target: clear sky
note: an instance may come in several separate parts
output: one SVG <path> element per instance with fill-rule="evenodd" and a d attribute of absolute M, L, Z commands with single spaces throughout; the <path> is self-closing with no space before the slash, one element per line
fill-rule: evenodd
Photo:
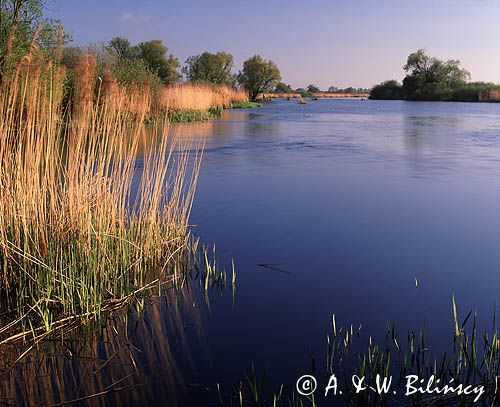
<path fill-rule="evenodd" d="M 77 45 L 107 41 L 115 36 L 124 36 L 133 43 L 151 39 L 161 39 L 175 56 L 183 63 L 188 56 L 206 51 L 228 51 L 235 57 L 236 70 L 245 59 L 257 53 L 276 62 L 282 73 L 283 81 L 295 88 L 314 83 L 324 90 L 332 85 L 340 87 L 369 87 L 386 79 L 403 79 L 402 67 L 409 53 L 423 47 L 432 55 L 447 59 L 459 59 L 475 80 L 500 82 L 500 0 L 230 0 L 49 0 L 47 14 L 61 19 Z"/>

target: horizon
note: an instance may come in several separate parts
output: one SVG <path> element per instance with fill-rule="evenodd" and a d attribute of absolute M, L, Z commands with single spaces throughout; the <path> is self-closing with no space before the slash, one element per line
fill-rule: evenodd
<path fill-rule="evenodd" d="M 277 0 L 271 4 L 259 1 L 246 4 L 225 0 L 214 1 L 209 4 L 195 0 L 184 1 L 172 0 L 163 2 L 148 0 L 137 4 L 131 0 L 102 2 L 91 0 L 82 4 L 74 0 L 54 0 L 53 8 L 49 6 L 48 14 L 54 18 L 60 18 L 66 30 L 73 38 L 73 43 L 80 46 L 107 41 L 116 36 L 128 38 L 132 43 L 153 39 L 161 39 L 175 57 L 183 64 L 189 56 L 205 52 L 227 51 L 234 56 L 236 73 L 240 68 L 244 60 L 256 53 L 273 60 L 281 70 L 283 81 L 295 88 L 315 84 L 325 91 L 329 86 L 367 88 L 388 79 L 401 80 L 404 75 L 402 67 L 411 52 L 424 47 L 430 55 L 443 59 L 459 59 L 473 81 L 500 82 L 500 57 L 496 56 L 500 31 L 494 17 L 500 12 L 500 4 L 489 0 L 445 0 L 438 3 L 424 0 L 417 5 L 411 2 L 390 0 L 375 4 L 365 0 L 332 2 L 324 0 L 313 1 L 314 8 L 302 2 Z M 488 59 L 490 65 L 480 62 Z"/>
<path fill-rule="evenodd" d="M 107 41 L 116 36 L 125 37 L 133 43 L 153 39 L 161 39 L 175 57 L 183 64 L 189 56 L 205 52 L 227 51 L 234 56 L 236 73 L 240 68 L 244 60 L 256 53 L 273 60 L 281 70 L 283 81 L 295 88 L 315 84 L 325 91 L 329 86 L 367 88 L 388 79 L 402 80 L 404 73 L 402 68 L 409 53 L 423 47 L 431 55 L 443 59 L 459 59 L 473 81 L 500 82 L 500 57 L 496 56 L 500 31 L 494 19 L 500 10 L 500 4 L 489 0 L 445 0 L 438 3 L 425 0 L 416 5 L 410 2 L 390 0 L 375 4 L 365 0 L 332 2 L 324 0 L 313 1 L 314 7 L 299 1 L 277 0 L 271 4 L 259 1 L 248 4 L 219 0 L 208 4 L 195 0 L 184 1 L 172 0 L 163 2 L 148 0 L 137 4 L 131 0 L 102 2 L 91 0 L 83 4 L 74 0 L 54 0 L 47 11 L 50 18 L 60 18 L 66 30 L 73 38 L 73 44 L 81 46 Z"/>

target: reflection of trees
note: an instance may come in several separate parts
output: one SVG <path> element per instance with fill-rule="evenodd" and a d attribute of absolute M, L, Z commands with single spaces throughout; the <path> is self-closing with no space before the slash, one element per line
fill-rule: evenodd
<path fill-rule="evenodd" d="M 246 126 L 244 134 L 248 137 L 268 137 L 272 135 L 275 136 L 280 134 L 279 129 L 279 122 L 275 120 L 269 121 L 265 121 L 251 120 L 244 124 Z"/>
<path fill-rule="evenodd" d="M 162 403 L 166 405 L 174 404 L 184 387 L 178 367 L 180 363 L 192 363 L 190 351 L 194 342 L 202 342 L 201 317 L 199 307 L 195 308 L 193 291 L 187 285 L 178 289 L 169 289 L 161 296 L 151 296 L 143 300 L 140 308 L 136 303 L 136 310 L 122 309 L 112 314 L 93 329 L 80 327 L 54 340 L 46 341 L 23 356 L 27 344 L 0 349 L 2 356 L 0 370 L 0 402 L 10 405 L 46 405 L 68 404 L 71 400 L 87 405 L 138 405 Z M 194 337 L 185 328 L 192 325 L 197 333 Z"/>
<path fill-rule="evenodd" d="M 456 139 L 456 135 L 457 129 L 463 127 L 463 121 L 460 117 L 442 116 L 405 116 L 403 139 L 407 152 L 410 163 L 416 171 L 420 169 L 420 165 L 424 164 L 425 160 L 438 159 L 443 155 L 447 156 L 448 160 L 454 156 L 450 153 L 453 143 Z M 433 158 L 424 153 L 426 149 L 432 151 L 436 156 Z"/>

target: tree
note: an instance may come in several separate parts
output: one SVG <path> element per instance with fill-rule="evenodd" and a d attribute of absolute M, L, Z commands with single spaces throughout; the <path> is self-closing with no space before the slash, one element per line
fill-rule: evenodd
<path fill-rule="evenodd" d="M 406 98 L 416 100 L 441 100 L 450 98 L 454 89 L 464 84 L 470 77 L 469 72 L 460 67 L 460 61 L 456 60 L 443 61 L 426 54 L 425 50 L 419 49 L 408 56 L 407 62 L 403 68 L 407 73 L 403 81 L 403 87 Z"/>
<path fill-rule="evenodd" d="M 376 100 L 378 99 L 383 100 L 395 100 L 403 98 L 403 89 L 401 84 L 395 80 L 388 80 L 373 87 L 368 98 Z"/>
<path fill-rule="evenodd" d="M 179 72 L 180 64 L 179 60 L 171 54 L 169 54 L 166 60 L 166 63 L 164 71 L 166 73 L 163 75 L 160 74 L 160 78 L 164 83 L 169 84 L 177 82 L 183 77 Z"/>
<path fill-rule="evenodd" d="M 185 65 L 182 70 L 189 81 L 206 82 L 216 84 L 226 84 L 232 86 L 234 85 L 234 77 L 231 73 L 233 66 L 233 57 L 231 54 L 224 52 L 218 52 L 214 54 L 209 52 L 205 52 L 199 55 L 191 56 L 186 60 Z"/>
<path fill-rule="evenodd" d="M 133 59 L 137 57 L 138 51 L 137 47 L 132 47 L 129 40 L 125 38 L 121 37 L 114 37 L 108 44 L 108 49 L 116 54 L 119 58 L 126 59 Z"/>
<path fill-rule="evenodd" d="M 7 67 L 11 55 L 15 54 L 19 56 L 23 53 L 27 53 L 29 44 L 38 26 L 41 22 L 42 16 L 43 0 L 6 0 L 0 2 L 0 83 L 1 83 Z"/>
<path fill-rule="evenodd" d="M 133 84 L 141 86 L 147 86 L 153 90 L 161 84 L 160 78 L 146 66 L 146 63 L 141 59 L 123 59 L 111 67 L 114 78 L 116 79 L 118 83 L 127 86 Z"/>
<path fill-rule="evenodd" d="M 137 57 L 143 60 L 150 70 L 158 75 L 162 82 L 166 84 L 177 82 L 181 76 L 178 70 L 180 66 L 179 60 L 170 53 L 167 58 L 167 49 L 163 44 L 161 40 L 152 40 L 150 41 L 142 42 L 137 45 Z"/>
<path fill-rule="evenodd" d="M 290 85 L 286 84 L 282 82 L 279 82 L 276 86 L 274 91 L 277 93 L 292 93 L 294 92 Z"/>
<path fill-rule="evenodd" d="M 321 92 L 319 88 L 316 86 L 312 84 L 311 84 L 307 86 L 307 91 L 311 93 L 317 93 Z"/>
<path fill-rule="evenodd" d="M 294 91 L 297 93 L 301 95 L 301 97 L 306 98 L 310 98 L 314 97 L 314 94 L 306 89 L 302 88 L 298 88 Z"/>
<path fill-rule="evenodd" d="M 338 92 L 339 88 L 336 86 L 330 86 L 328 90 L 329 93 L 333 93 Z"/>
<path fill-rule="evenodd" d="M 251 100 L 255 100 L 259 93 L 270 91 L 274 88 L 281 79 L 281 75 L 279 70 L 275 63 L 270 60 L 266 60 L 259 55 L 254 55 L 254 56 L 245 61 L 243 65 L 243 70 L 239 73 L 238 78 L 239 83 L 248 91 Z"/>

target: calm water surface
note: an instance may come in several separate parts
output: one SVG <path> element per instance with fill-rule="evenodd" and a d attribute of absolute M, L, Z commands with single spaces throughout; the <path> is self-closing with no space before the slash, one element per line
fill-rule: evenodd
<path fill-rule="evenodd" d="M 210 363 L 200 364 L 193 381 L 208 387 L 219 381 L 231 389 L 253 362 L 276 388 L 282 383 L 292 385 L 299 376 L 310 371 L 310 352 L 323 367 L 326 333 L 331 331 L 332 314 L 336 315 L 338 324 L 362 324 L 365 333 L 382 336 L 387 321 L 394 322 L 403 333 L 407 328 L 418 329 L 426 322 L 428 337 L 436 350 L 449 345 L 453 328 L 451 299 L 454 292 L 461 315 L 477 309 L 480 323 L 489 326 L 500 295 L 500 104 L 488 104 L 347 100 L 318 100 L 302 106 L 293 101 L 273 101 L 261 109 L 226 111 L 220 121 L 181 126 L 177 131 L 206 137 L 206 147 L 192 219 L 195 232 L 206 242 L 216 242 L 218 255 L 227 264 L 234 257 L 238 276 L 236 301 L 226 294 L 215 300 L 203 326 Z"/>
<path fill-rule="evenodd" d="M 273 101 L 261 109 L 225 111 L 219 121 L 173 126 L 170 131 L 207 140 L 192 218 L 193 230 L 206 244 L 215 242 L 218 261 L 229 270 L 233 258 L 237 269 L 237 292 L 212 290 L 208 307 L 195 282 L 176 294 L 145 305 L 139 314 L 123 315 L 106 321 L 98 333 L 56 346 L 53 355 L 45 349 L 5 376 L 3 386 L 16 394 L 29 394 L 33 382 L 52 389 L 54 401 L 77 400 L 109 405 L 166 405 L 171 402 L 189 406 L 217 405 L 216 383 L 220 383 L 223 395 L 230 394 L 254 365 L 259 376 L 266 372 L 267 398 L 284 383 L 285 391 L 292 389 L 298 377 L 311 372 L 313 358 L 318 378 L 325 372 L 326 335 L 332 332 L 332 315 L 336 314 L 337 326 L 361 325 L 365 335 L 383 339 L 387 321 L 396 325 L 403 339 L 407 329 L 419 330 L 426 323 L 428 347 L 437 352 L 448 351 L 453 339 L 452 294 L 457 300 L 459 313 L 463 319 L 470 310 L 477 310 L 479 327 L 491 327 L 493 310 L 500 297 L 500 104 L 420 103 L 356 100 L 318 100 L 302 106 L 293 101 Z M 98 398 L 100 390 L 114 389 Z"/>

